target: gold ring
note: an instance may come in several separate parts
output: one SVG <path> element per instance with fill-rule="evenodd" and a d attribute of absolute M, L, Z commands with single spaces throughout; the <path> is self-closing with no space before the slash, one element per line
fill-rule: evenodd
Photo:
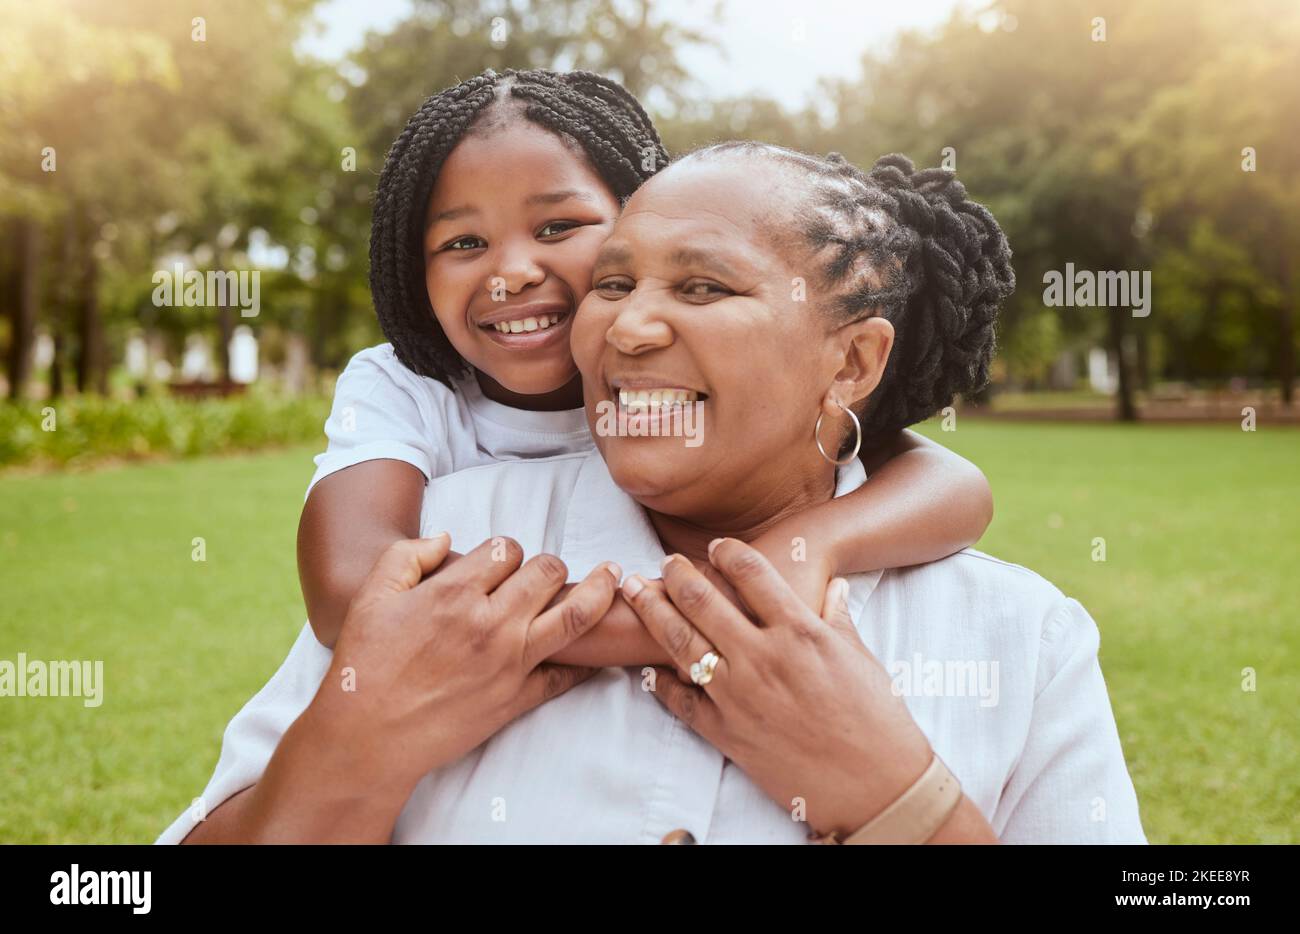
<path fill-rule="evenodd" d="M 691 679 L 696 685 L 704 686 L 711 682 L 715 671 L 721 659 L 715 652 L 709 651 L 704 654 L 699 661 L 692 664 L 689 672 Z"/>

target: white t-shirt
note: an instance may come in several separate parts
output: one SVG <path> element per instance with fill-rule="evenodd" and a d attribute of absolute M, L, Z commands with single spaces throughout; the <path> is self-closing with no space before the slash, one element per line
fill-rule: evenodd
<path fill-rule="evenodd" d="M 456 391 L 433 379 L 415 374 L 398 361 L 391 344 L 386 343 L 357 352 L 337 380 L 331 413 L 325 424 L 328 448 L 314 459 L 317 466 L 307 492 L 321 479 L 339 470 L 372 459 L 394 459 L 414 465 L 428 480 L 468 468 L 498 461 L 533 458 L 589 450 L 593 445 L 583 408 L 541 413 L 502 405 L 485 397 L 473 375 L 456 381 Z"/>
<path fill-rule="evenodd" d="M 1003 843 L 1145 843 L 1137 804 L 1098 660 L 1099 629 L 1082 606 L 1033 572 L 968 549 L 941 561 L 905 569 L 850 575 L 849 609 L 864 642 L 889 670 L 913 717 Z M 789 802 L 773 802 L 738 768 L 644 691 L 642 672 L 634 668 L 610 668 L 513 721 L 476 749 L 421 779 L 397 820 L 392 842 L 557 843 L 656 843 L 674 829 L 686 829 L 701 843 L 804 843 L 808 827 L 792 819 Z M 432 481 L 426 489 L 421 525 L 424 535 L 445 529 L 462 548 L 505 533 L 517 539 L 527 555 L 547 551 L 564 559 L 574 580 L 604 560 L 616 560 L 626 572 L 657 577 L 664 551 L 644 510 L 615 484 L 598 453 L 591 451 L 535 460 L 508 461 L 471 468 Z M 225 728 L 220 759 L 198 807 L 181 815 L 159 838 L 159 843 L 179 843 L 203 814 L 260 779 L 281 737 L 316 694 L 333 656 L 305 626 L 282 666 Z M 866 480 L 856 460 L 839 471 L 836 495 L 845 495 Z"/>

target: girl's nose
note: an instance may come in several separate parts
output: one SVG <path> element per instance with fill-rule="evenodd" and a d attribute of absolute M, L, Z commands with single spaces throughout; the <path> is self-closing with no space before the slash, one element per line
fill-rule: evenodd
<path fill-rule="evenodd" d="M 489 290 L 495 292 L 502 290 L 508 293 L 518 293 L 528 286 L 537 285 L 545 280 L 546 272 L 531 250 L 524 246 L 513 248 L 505 245 L 502 249 L 494 274 L 489 277 L 487 286 Z"/>

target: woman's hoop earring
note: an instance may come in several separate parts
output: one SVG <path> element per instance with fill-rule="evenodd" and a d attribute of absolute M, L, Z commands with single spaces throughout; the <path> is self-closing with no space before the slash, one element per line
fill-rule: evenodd
<path fill-rule="evenodd" d="M 824 414 L 819 414 L 814 430 L 816 445 L 823 458 L 834 465 L 840 466 L 850 463 L 857 458 L 863 440 L 861 426 L 858 418 L 855 413 L 841 402 L 836 399 L 836 403 L 849 416 L 853 423 L 856 434 L 856 440 L 851 453 L 844 460 L 837 460 L 827 454 L 820 439 L 820 431 Z"/>

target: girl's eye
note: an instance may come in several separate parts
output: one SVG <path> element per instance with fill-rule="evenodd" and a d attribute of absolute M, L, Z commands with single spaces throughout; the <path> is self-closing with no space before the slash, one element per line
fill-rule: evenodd
<path fill-rule="evenodd" d="M 473 236 L 467 236 L 458 239 L 447 244 L 445 249 L 454 250 L 464 250 L 475 249 L 485 245 L 481 238 Z"/>
<path fill-rule="evenodd" d="M 578 223 L 569 221 L 552 221 L 538 231 L 538 236 L 544 237 L 555 236 L 573 229 L 580 226 Z"/>

